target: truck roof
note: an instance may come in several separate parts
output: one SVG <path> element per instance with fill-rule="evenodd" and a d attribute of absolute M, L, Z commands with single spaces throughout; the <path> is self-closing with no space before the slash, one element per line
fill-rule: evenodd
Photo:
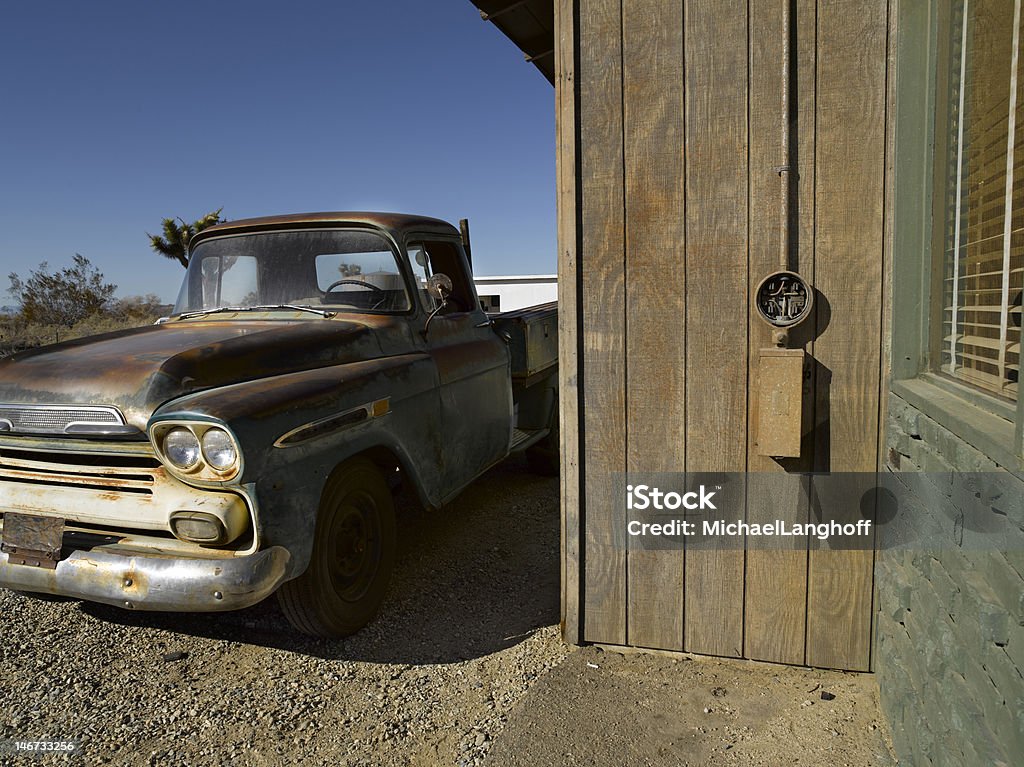
<path fill-rule="evenodd" d="M 190 250 L 197 243 L 207 238 L 229 233 L 239 233 L 286 228 L 296 228 L 353 225 L 363 225 L 392 230 L 413 231 L 421 233 L 459 236 L 459 230 L 441 219 L 416 215 L 398 213 L 355 211 L 335 211 L 292 214 L 241 219 L 218 224 L 204 230 L 193 237 L 190 243 Z"/>

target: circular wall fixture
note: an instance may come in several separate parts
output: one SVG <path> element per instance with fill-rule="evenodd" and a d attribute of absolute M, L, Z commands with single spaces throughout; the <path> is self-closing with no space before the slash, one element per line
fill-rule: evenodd
<path fill-rule="evenodd" d="M 798 273 L 787 271 L 778 271 L 767 276 L 757 286 L 754 296 L 755 306 L 760 316 L 773 327 L 791 327 L 803 321 L 809 316 L 813 303 L 813 290 Z"/>

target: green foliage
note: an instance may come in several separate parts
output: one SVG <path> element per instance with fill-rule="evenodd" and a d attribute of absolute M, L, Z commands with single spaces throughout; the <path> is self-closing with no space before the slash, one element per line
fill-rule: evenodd
<path fill-rule="evenodd" d="M 151 248 L 156 252 L 170 259 L 177 260 L 182 266 L 187 268 L 189 259 L 188 246 L 189 242 L 193 236 L 207 228 L 223 221 L 220 215 L 223 208 L 218 208 L 194 222 L 189 223 L 180 218 L 166 218 L 161 221 L 162 235 L 147 234 L 150 240 Z"/>
<path fill-rule="evenodd" d="M 72 266 L 66 267 L 55 273 L 50 273 L 48 265 L 45 261 L 24 280 L 16 273 L 9 273 L 10 287 L 9 292 L 19 303 L 19 317 L 25 323 L 35 323 L 71 327 L 93 314 L 102 313 L 107 307 L 116 289 L 116 285 L 105 282 L 102 273 L 84 256 L 75 254 Z"/>

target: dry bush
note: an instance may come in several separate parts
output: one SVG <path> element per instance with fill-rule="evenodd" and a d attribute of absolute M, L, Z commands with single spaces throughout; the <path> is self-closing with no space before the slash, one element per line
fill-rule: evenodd
<path fill-rule="evenodd" d="M 0 357 L 32 348 L 94 335 L 150 325 L 170 311 L 170 307 L 161 303 L 156 296 L 151 295 L 144 297 L 129 297 L 116 302 L 106 311 L 93 313 L 70 327 L 57 324 L 47 324 L 36 322 L 26 322 L 18 315 L 0 316 Z"/>

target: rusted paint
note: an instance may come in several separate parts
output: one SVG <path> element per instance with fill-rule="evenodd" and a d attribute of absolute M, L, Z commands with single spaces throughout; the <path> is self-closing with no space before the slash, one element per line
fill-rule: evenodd
<path fill-rule="evenodd" d="M 49 472 L 41 472 L 8 468 L 0 465 L 0 480 L 5 479 L 47 485 L 94 486 L 101 484 L 108 487 L 147 490 L 152 485 L 152 481 L 141 481 L 127 480 L 112 476 L 99 477 L 91 476 L 81 476 L 66 474 L 57 475 Z"/>
<path fill-rule="evenodd" d="M 231 321 L 222 317 L 215 320 L 194 319 L 101 335 L 32 350 L 0 360 L 0 402 L 43 404 L 105 404 L 119 406 L 129 424 L 143 430 L 154 408 L 179 395 L 238 382 L 380 356 L 382 350 L 375 333 L 396 320 L 387 316 L 359 323 L 338 318 L 312 321 L 260 320 Z"/>
<path fill-rule="evenodd" d="M 0 550 L 8 554 L 10 563 L 54 569 L 61 553 L 64 524 L 64 519 L 55 517 L 40 517 L 6 512 L 4 519 L 4 529 Z"/>
<path fill-rule="evenodd" d="M 212 416 L 230 424 L 242 419 L 264 421 L 282 415 L 290 416 L 300 409 L 323 414 L 342 402 L 358 395 L 364 399 L 354 401 L 353 406 L 369 399 L 372 392 L 381 391 L 383 396 L 389 396 L 392 390 L 400 397 L 437 384 L 437 377 L 431 374 L 430 356 L 419 353 L 358 361 L 315 370 L 295 372 L 185 396 L 157 410 L 154 419 L 173 418 L 175 413 L 192 413 Z M 305 422 L 289 416 L 297 426 Z"/>

